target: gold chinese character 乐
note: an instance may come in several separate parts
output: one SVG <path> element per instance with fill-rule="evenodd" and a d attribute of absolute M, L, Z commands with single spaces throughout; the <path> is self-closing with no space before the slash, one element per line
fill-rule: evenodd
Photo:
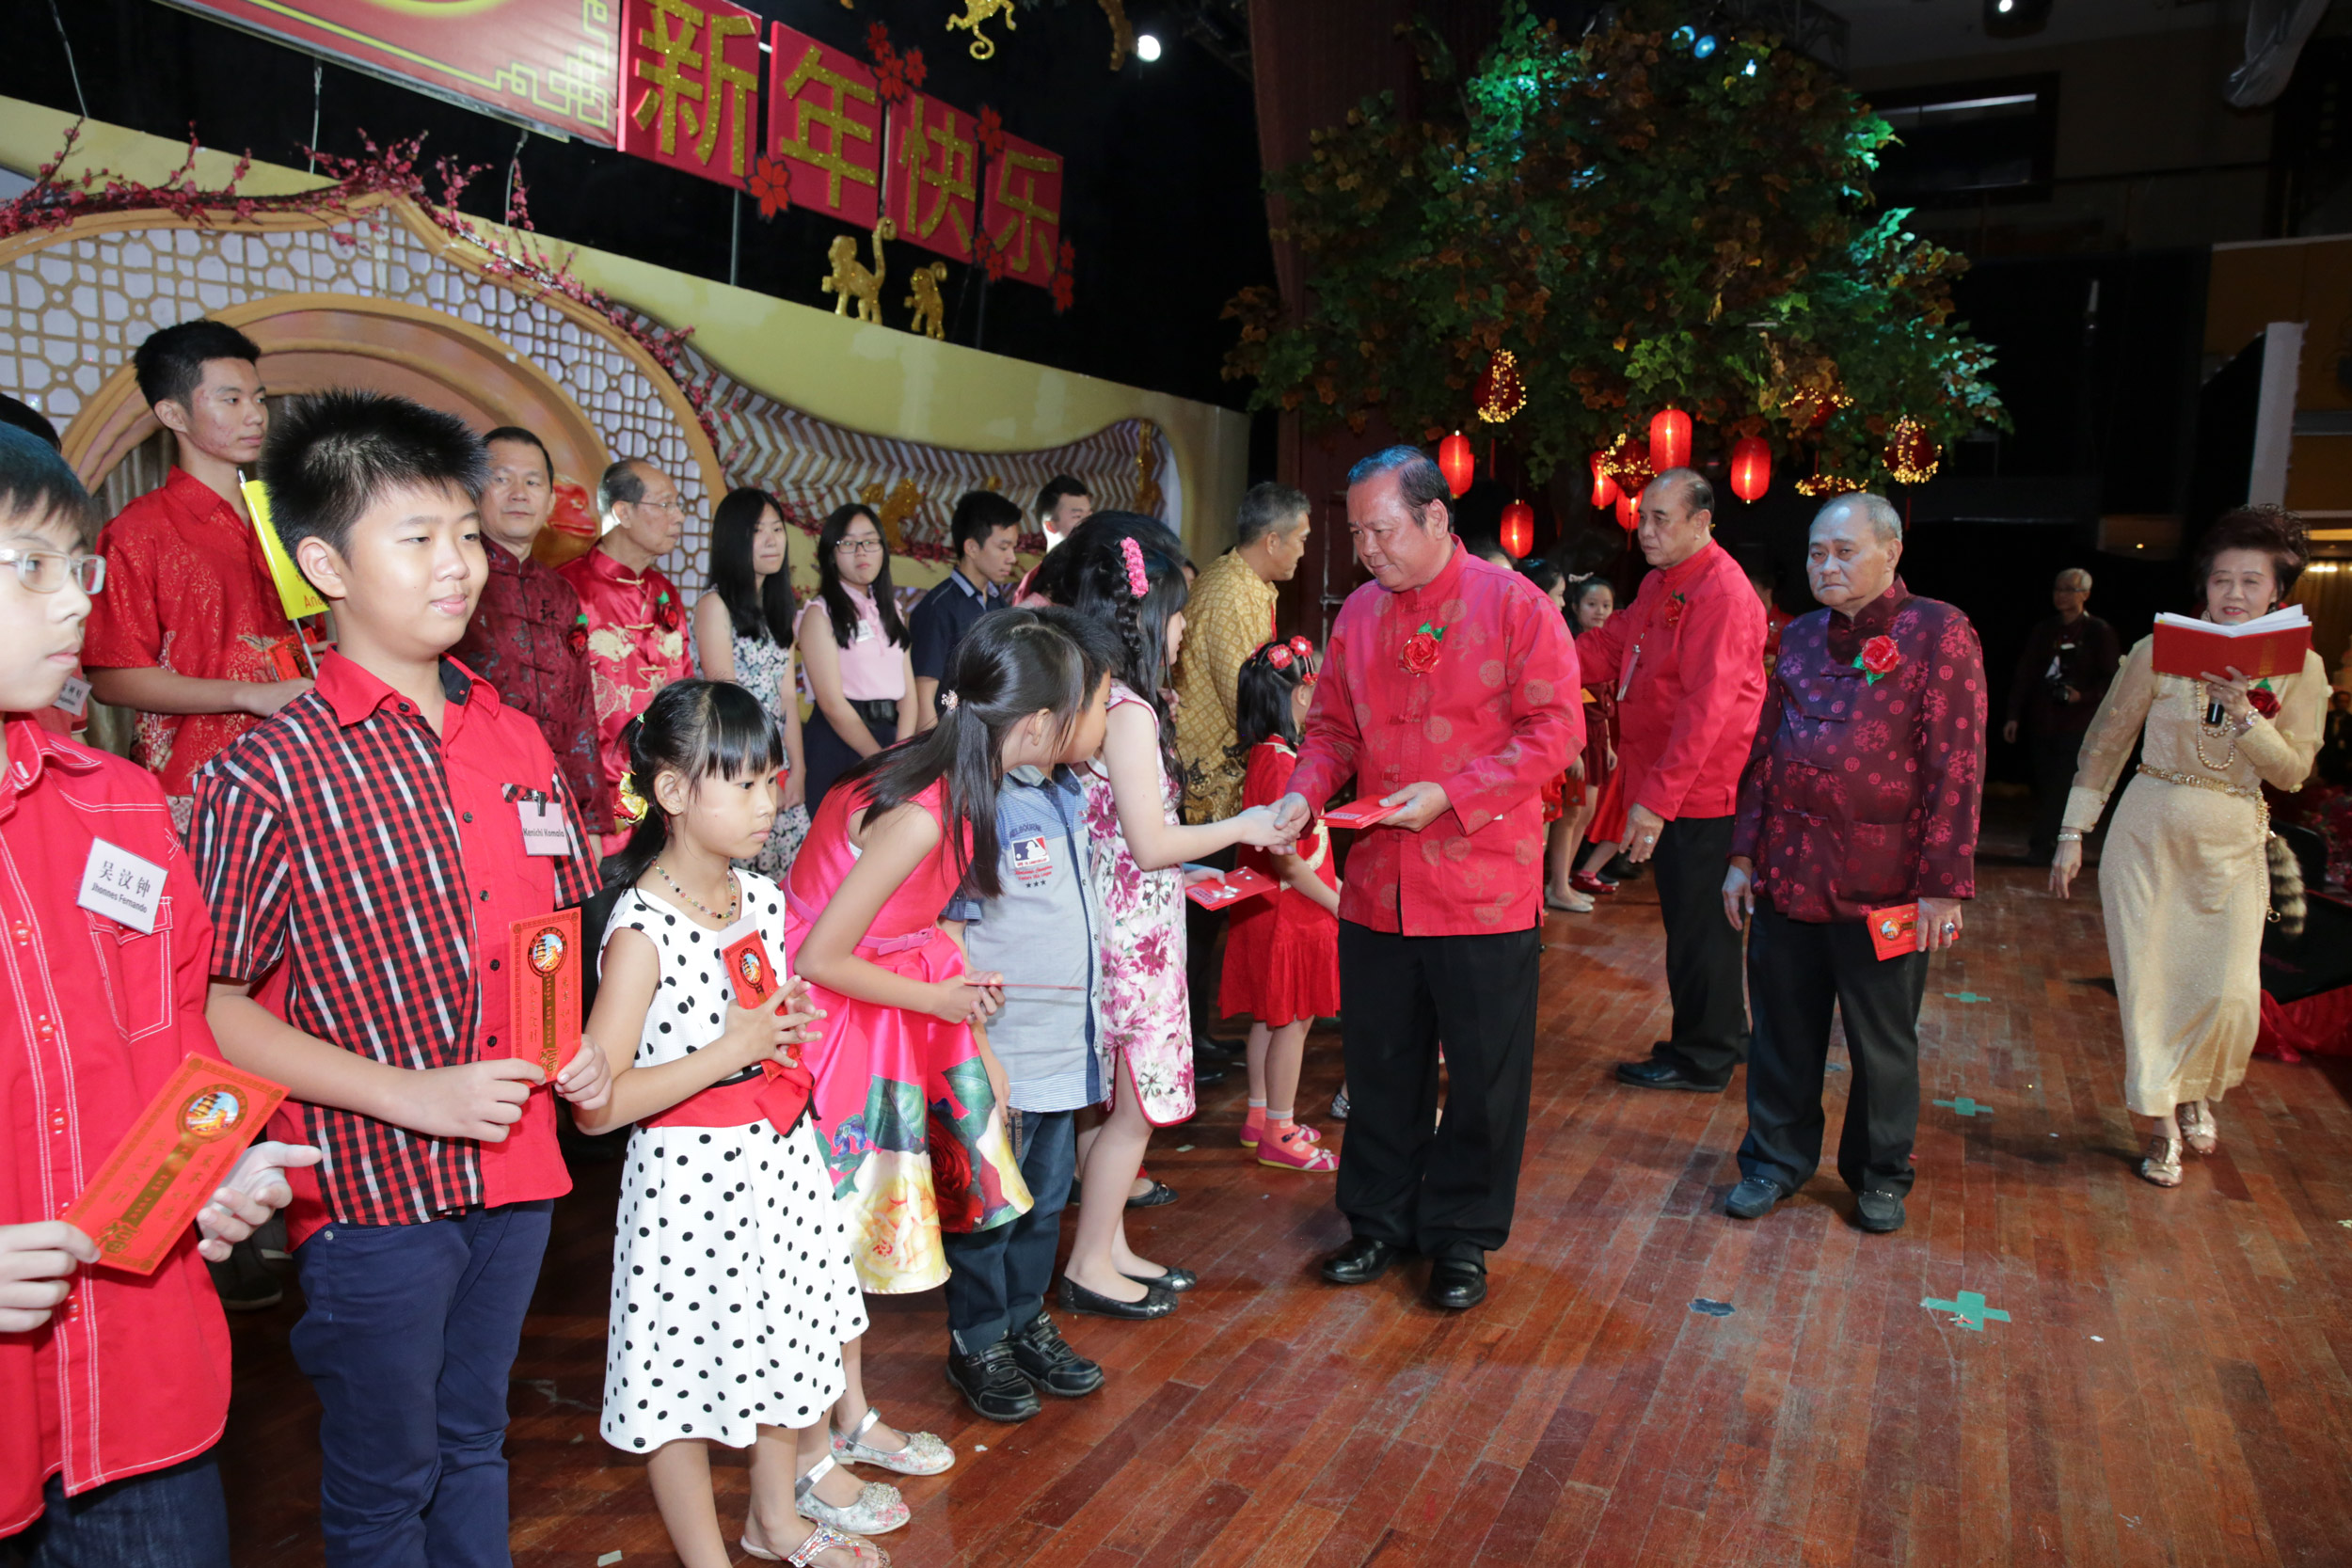
<path fill-rule="evenodd" d="M 1043 207 L 1036 198 L 1036 176 L 1059 173 L 1061 163 L 1059 157 L 1025 153 L 1009 147 L 998 161 L 999 175 L 996 200 L 1013 214 L 993 237 L 1005 251 L 1008 269 L 1018 275 L 1031 271 L 1030 259 L 1035 246 L 1039 265 L 1050 272 L 1055 261 L 1051 242 L 1034 233 L 1033 224 L 1058 226 L 1058 211 Z M 1024 176 L 1018 195 L 1011 189 L 1016 172 Z"/>
<path fill-rule="evenodd" d="M 812 43 L 799 64 L 775 89 L 793 103 L 791 135 L 779 143 L 778 152 L 820 169 L 827 176 L 827 208 L 837 209 L 841 206 L 843 180 L 870 186 L 877 183 L 877 170 L 851 163 L 844 154 L 845 141 L 873 142 L 874 128 L 850 119 L 842 108 L 845 100 L 870 104 L 878 103 L 875 89 L 824 67 L 818 47 Z M 819 150 L 808 139 L 812 125 L 829 131 L 829 146 Z M 812 85 L 830 90 L 829 103 L 800 96 L 802 89 Z"/>

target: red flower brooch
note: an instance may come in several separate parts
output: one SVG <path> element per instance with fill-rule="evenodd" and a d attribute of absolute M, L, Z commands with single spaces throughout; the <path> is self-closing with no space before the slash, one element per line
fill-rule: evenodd
<path fill-rule="evenodd" d="M 654 622 L 664 631 L 676 631 L 681 625 L 682 616 L 678 607 L 666 590 L 659 591 L 653 611 Z"/>
<path fill-rule="evenodd" d="M 567 644 L 575 657 L 584 657 L 588 650 L 589 633 L 587 618 L 583 611 L 576 616 L 575 622 L 566 634 Z"/>
<path fill-rule="evenodd" d="M 1434 626 L 1426 622 L 1405 642 L 1400 660 L 1402 668 L 1414 674 L 1426 674 L 1435 669 L 1442 650 L 1442 640 L 1447 628 L 1441 626 Z"/>
<path fill-rule="evenodd" d="M 1899 646 L 1889 635 L 1880 635 L 1869 641 L 1853 661 L 1853 667 L 1865 673 L 1867 684 L 1873 685 L 1897 670 L 1902 661 Z"/>
<path fill-rule="evenodd" d="M 2280 709 L 2280 702 L 2275 693 L 2265 687 L 2258 686 L 2249 689 L 2247 694 L 2250 705 L 2255 712 L 2265 719 L 2275 718 Z"/>

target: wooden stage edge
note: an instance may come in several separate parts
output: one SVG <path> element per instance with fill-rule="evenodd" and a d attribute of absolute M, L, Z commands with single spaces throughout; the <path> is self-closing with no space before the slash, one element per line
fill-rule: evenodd
<path fill-rule="evenodd" d="M 1353 1291 L 1320 1285 L 1311 1262 L 1345 1237 L 1328 1180 L 1258 1167 L 1234 1144 L 1245 1101 L 1238 1075 L 1206 1092 L 1196 1121 L 1156 1135 L 1151 1164 L 1183 1197 L 1133 1219 L 1137 1248 L 1202 1275 L 1178 1314 L 1150 1325 L 1057 1318 L 1071 1341 L 1109 1370 L 1104 1389 L 1011 1428 L 976 1418 L 944 1384 L 940 1294 L 875 1299 L 866 1357 L 869 1393 L 893 1422 L 942 1434 L 959 1457 L 944 1477 L 898 1481 L 915 1512 L 883 1544 L 905 1568 L 1211 1568 L 1438 1564 L 2352 1564 L 2352 1065 L 2261 1062 L 2218 1111 L 2223 1148 L 2167 1193 L 2138 1180 L 2097 891 L 2057 904 L 2035 870 L 1986 861 L 1963 947 L 1935 961 L 1923 1022 L 1921 1129 L 1908 1228 L 1892 1238 L 1861 1235 L 1833 1171 L 1756 1224 L 1723 1216 L 1745 1118 L 1740 1077 L 1722 1098 L 1620 1088 L 1608 1070 L 1665 1032 L 1661 942 L 1649 882 L 1634 881 L 1595 915 L 1549 918 L 1533 1112 L 1515 1229 L 1483 1308 L 1447 1317 L 1418 1303 L 1419 1265 Z M 617 1165 L 603 1164 L 557 1206 L 554 1239 L 513 1378 L 513 1542 L 521 1568 L 675 1565 L 641 1467 L 596 1436 Z M 239 1568 L 318 1564 L 316 1404 L 285 1348 L 299 1293 L 234 1323 L 238 1384 L 223 1456 Z M 1315 1036 L 1301 1103 L 1335 1140 L 1336 1036 Z M 740 1520 L 746 1472 L 730 1459 L 717 1468 L 723 1521 Z M 1831 1075 L 1831 1148 L 1850 1075 Z"/>

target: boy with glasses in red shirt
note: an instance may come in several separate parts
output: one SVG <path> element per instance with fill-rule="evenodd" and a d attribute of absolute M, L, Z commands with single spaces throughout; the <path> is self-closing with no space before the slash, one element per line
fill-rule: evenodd
<path fill-rule="evenodd" d="M 334 609 L 340 646 L 321 660 L 317 685 L 215 759 L 199 779 L 194 845 L 215 928 L 210 1019 L 228 1056 L 290 1089 L 280 1120 L 326 1155 L 288 1214 L 307 1308 L 291 1346 L 322 1402 L 322 1528 L 329 1565 L 507 1563 L 506 1381 L 548 1233 L 551 1200 L 570 1186 L 557 1148 L 554 1094 L 593 1109 L 610 1093 L 603 1052 L 548 1042 L 573 1054 L 549 1086 L 536 1055 L 519 1058 L 510 1022 L 511 927 L 581 902 L 596 885 L 576 804 L 539 728 L 445 652 L 462 636 L 488 572 L 476 512 L 486 466 L 482 445 L 457 420 L 394 397 L 337 390 L 307 400 L 279 420 L 262 462 L 277 526 L 294 562 Z"/>
<path fill-rule="evenodd" d="M 56 1215 L 75 1198 L 186 1056 L 218 1057 L 203 1011 L 212 935 L 204 906 L 156 780 L 139 768 L 14 717 L 0 731 L 0 986 L 15 1004 L 0 1010 L 0 1098 L 10 1132 L 0 1150 L 0 1556 L 43 1563 L 228 1568 L 227 1513 L 211 1451 L 224 1428 L 231 1375 L 225 1321 L 205 1268 L 291 1197 L 281 1169 L 316 1162 L 317 1151 L 271 1142 L 251 1147 L 159 1267 L 146 1276 L 103 1266 L 90 1236 Z M 0 710 L 20 716 L 48 708 L 73 672 L 93 599 L 106 584 L 103 559 L 85 553 L 89 499 L 56 451 L 18 429 L 0 429 Z M 88 872 L 96 851 L 152 867 L 153 904 L 98 909 Z"/>

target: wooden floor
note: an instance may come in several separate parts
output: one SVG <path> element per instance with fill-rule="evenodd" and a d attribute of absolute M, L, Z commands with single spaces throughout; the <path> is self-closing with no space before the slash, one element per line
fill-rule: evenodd
<path fill-rule="evenodd" d="M 2219 1112 L 2224 1148 L 2169 1194 L 2137 1180 L 2097 903 L 2053 904 L 2031 871 L 1988 865 L 1964 949 L 1934 969 L 1923 1025 L 1923 1112 L 1909 1228 L 1888 1239 L 1860 1235 L 1832 1174 L 1756 1225 L 1722 1216 L 1744 1119 L 1740 1079 L 1723 1098 L 1620 1089 L 1607 1069 L 1664 1032 L 1661 942 L 1646 879 L 1595 916 L 1551 919 L 1530 1137 L 1513 1244 L 1494 1258 L 1490 1301 L 1460 1317 L 1419 1306 L 1417 1267 L 1355 1291 L 1318 1284 L 1311 1263 L 1346 1233 L 1322 1180 L 1259 1168 L 1237 1150 L 1238 1080 L 1205 1092 L 1199 1119 L 1156 1140 L 1152 1164 L 1183 1200 L 1138 1217 L 1138 1248 L 1203 1276 L 1179 1314 L 1147 1326 L 1065 1319 L 1067 1337 L 1110 1370 L 1106 1388 L 1014 1429 L 977 1421 L 943 1384 L 940 1295 L 876 1299 L 867 1386 L 890 1419 L 942 1434 L 959 1453 L 947 1476 L 903 1482 L 914 1521 L 884 1541 L 898 1564 L 1140 1565 L 2010 1563 L 2352 1564 L 2352 1070 L 2262 1062 Z M 604 1166 L 557 1208 L 556 1237 L 514 1376 L 514 1542 L 520 1565 L 674 1564 L 638 1462 L 596 1437 L 615 1169 Z M 315 1409 L 284 1348 L 299 1298 L 237 1323 L 238 1391 L 225 1455 L 241 1566 L 317 1563 Z M 1314 1037 L 1303 1103 L 1321 1113 L 1338 1078 L 1336 1038 Z M 723 1518 L 740 1516 L 745 1472 L 721 1468 Z M 1976 1304 L 1982 1327 L 1922 1303 Z M 1833 1141 L 1845 1075 L 1832 1074 Z"/>

